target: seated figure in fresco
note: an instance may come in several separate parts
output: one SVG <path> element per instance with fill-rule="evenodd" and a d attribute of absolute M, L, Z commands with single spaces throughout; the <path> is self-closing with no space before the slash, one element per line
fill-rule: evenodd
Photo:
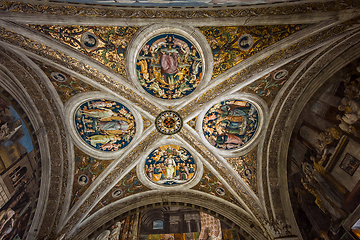
<path fill-rule="evenodd" d="M 246 116 L 226 116 L 228 117 L 221 118 L 218 120 L 215 126 L 218 133 L 221 134 L 225 132 L 231 134 L 235 134 L 242 135 L 244 134 L 246 130 L 247 120 Z"/>
<path fill-rule="evenodd" d="M 230 116 L 244 116 L 248 115 L 251 107 L 249 106 L 241 106 L 234 104 L 224 104 L 226 105 L 221 105 L 219 109 L 217 109 L 217 112 L 221 114 L 221 117 Z"/>
<path fill-rule="evenodd" d="M 158 181 L 162 179 L 163 178 L 164 178 L 162 170 L 160 166 L 160 164 L 156 164 L 155 168 L 154 169 L 153 176 L 152 180 L 154 181 Z"/>
<path fill-rule="evenodd" d="M 181 163 L 180 166 L 179 170 L 180 176 L 180 180 L 188 180 L 189 178 L 188 179 L 189 174 L 189 170 L 185 164 L 186 163 Z"/>
<path fill-rule="evenodd" d="M 174 89 L 175 82 L 175 78 L 174 77 L 177 72 L 178 74 L 178 62 L 177 60 L 178 56 L 177 52 L 173 52 L 165 53 L 165 51 L 161 51 L 161 56 L 160 60 L 161 66 L 161 72 L 164 76 L 164 80 L 168 83 L 170 90 Z"/>

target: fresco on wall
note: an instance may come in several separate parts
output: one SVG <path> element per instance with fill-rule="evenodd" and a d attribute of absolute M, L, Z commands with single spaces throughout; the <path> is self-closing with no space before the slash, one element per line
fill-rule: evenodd
<path fill-rule="evenodd" d="M 343 225 L 335 223 L 341 223 L 348 219 L 348 216 L 354 216 L 359 205 L 360 193 L 360 154 L 359 150 L 360 130 L 359 100 L 360 92 L 360 59 L 356 59 L 339 70 L 317 89 L 300 114 L 292 134 L 288 152 L 289 177 L 288 177 L 290 197 L 295 216 L 298 220 L 299 230 L 309 239 L 321 238 L 336 239 L 350 239 L 354 237 Z"/>
<path fill-rule="evenodd" d="M 285 25 L 263 26 L 250 26 L 228 27 L 200 27 L 199 29 L 204 35 L 208 41 L 212 50 L 214 59 L 213 66 L 213 78 L 224 72 L 237 64 L 259 52 L 265 48 L 281 40 L 282 39 L 307 27 L 308 25 L 302 24 L 304 25 Z"/>
<path fill-rule="evenodd" d="M 125 55 L 126 49 L 132 37 L 138 29 L 138 27 L 123 27 L 79 26 L 61 26 L 39 25 L 28 25 L 31 27 L 83 53 L 109 68 L 125 77 L 126 77 L 125 66 Z"/>
<path fill-rule="evenodd" d="M 192 93 L 200 83 L 202 74 L 202 60 L 198 50 L 188 39 L 176 34 L 162 34 L 150 39 L 142 48 L 137 56 L 136 69 L 139 82 L 146 91 L 152 95 L 162 99 L 178 99 Z"/>
<path fill-rule="evenodd" d="M 30 135 L 28 130 L 25 124 L 19 115 L 6 99 L 0 97 L 0 172 L 4 172 L 5 170 L 10 168 L 13 164 L 24 156 L 29 153 L 34 149 Z"/>
<path fill-rule="evenodd" d="M 185 183 L 189 181 L 193 178 L 195 174 L 197 169 L 195 161 L 192 155 L 184 148 L 180 146 L 176 145 L 164 145 L 154 150 L 150 153 L 146 159 L 145 166 L 145 172 L 148 179 L 153 182 L 160 185 L 175 185 Z"/>
<path fill-rule="evenodd" d="M 243 100 L 237 100 L 226 100 L 212 106 L 205 115 L 203 121 L 203 132 L 205 137 L 211 145 L 217 148 L 225 150 L 235 150 L 240 148 L 252 139 L 257 131 L 259 122 L 259 114 L 257 108 L 250 102 Z"/>
<path fill-rule="evenodd" d="M 82 92 L 97 91 L 97 89 L 86 83 L 56 68 L 47 65 L 35 59 L 31 60 L 36 63 L 44 72 L 47 76 L 53 85 L 59 96 L 62 102 L 65 103 L 73 96 L 77 94 Z"/>
<path fill-rule="evenodd" d="M 120 103 L 111 100 L 99 99 L 94 99 L 81 104 L 75 113 L 74 119 L 77 132 L 86 143 L 93 148 L 103 151 L 116 151 L 125 147 L 131 142 L 135 134 L 135 121 L 134 117 L 129 109 Z"/>
<path fill-rule="evenodd" d="M 15 194 L 0 210 L 0 239 L 5 240 L 22 239 L 26 230 L 30 218 L 31 210 L 31 200 L 30 196 L 27 192 L 24 184 Z"/>

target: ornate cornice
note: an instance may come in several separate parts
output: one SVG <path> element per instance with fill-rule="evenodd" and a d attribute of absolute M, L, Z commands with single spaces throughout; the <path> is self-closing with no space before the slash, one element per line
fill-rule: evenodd
<path fill-rule="evenodd" d="M 351 9 L 356 8 L 360 6 L 360 2 L 356 0 L 342 0 L 340 1 L 334 1 L 310 3 L 274 6 L 269 5 L 256 7 L 243 7 L 233 8 L 221 7 L 220 9 L 208 8 L 204 10 L 198 7 L 195 11 L 193 8 L 168 8 L 154 9 L 123 7 L 110 7 L 93 5 L 91 6 L 79 6 L 67 3 L 67 7 L 62 3 L 40 4 L 21 2 L 10 2 L 0 1 L 0 11 L 6 11 L 26 13 L 43 13 L 55 15 L 80 16 L 95 17 L 118 18 L 143 18 L 154 19 L 158 18 L 179 19 L 195 19 L 218 18 L 228 18 L 251 17 L 278 15 L 284 15 L 304 13 L 311 13 L 335 11 Z"/>

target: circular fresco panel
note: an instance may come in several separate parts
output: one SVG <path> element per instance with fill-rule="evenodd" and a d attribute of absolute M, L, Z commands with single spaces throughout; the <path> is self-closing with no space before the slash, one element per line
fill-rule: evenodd
<path fill-rule="evenodd" d="M 147 92 L 156 97 L 163 99 L 177 99 L 186 96 L 194 91 L 199 84 L 202 76 L 202 67 L 203 63 L 198 50 L 189 40 L 180 35 L 168 33 L 170 34 L 162 34 L 152 38 L 142 47 L 137 57 L 136 64 L 136 71 L 138 79 L 141 85 Z"/>
<path fill-rule="evenodd" d="M 210 144 L 217 148 L 225 150 L 233 150 L 241 148 L 253 138 L 258 129 L 259 117 L 258 109 L 253 104 L 248 101 L 242 100 L 225 100 L 211 107 L 209 111 L 205 115 L 203 121 L 203 133 Z"/>
<path fill-rule="evenodd" d="M 153 182 L 160 185 L 176 185 L 185 183 L 191 180 L 194 176 L 196 172 L 197 168 L 195 161 L 192 155 L 184 148 L 180 146 L 176 145 L 164 145 L 154 150 L 150 153 L 146 159 L 145 164 L 145 172 L 148 179 Z"/>
<path fill-rule="evenodd" d="M 96 99 L 81 104 L 75 112 L 75 115 L 74 119 L 77 132 L 88 145 L 98 150 L 105 151 L 116 151 L 125 147 L 131 142 L 135 134 L 135 122 L 134 117 L 128 108 L 121 104 L 112 100 Z"/>

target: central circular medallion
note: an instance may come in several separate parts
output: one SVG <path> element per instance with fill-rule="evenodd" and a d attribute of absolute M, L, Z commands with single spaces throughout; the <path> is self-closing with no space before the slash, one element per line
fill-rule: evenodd
<path fill-rule="evenodd" d="M 158 131 L 163 134 L 170 135 L 175 134 L 181 130 L 183 124 L 182 119 L 179 114 L 173 111 L 168 110 L 168 111 L 161 112 L 157 117 L 155 121 L 155 125 Z"/>
<path fill-rule="evenodd" d="M 172 33 L 167 33 L 155 36 L 151 38 L 143 45 L 138 54 L 136 60 L 136 72 L 138 80 L 142 87 L 150 94 L 158 98 L 171 100 L 174 99 L 178 99 L 188 95 L 194 91 L 200 83 L 203 73 L 204 64 L 199 50 L 187 37 Z"/>

